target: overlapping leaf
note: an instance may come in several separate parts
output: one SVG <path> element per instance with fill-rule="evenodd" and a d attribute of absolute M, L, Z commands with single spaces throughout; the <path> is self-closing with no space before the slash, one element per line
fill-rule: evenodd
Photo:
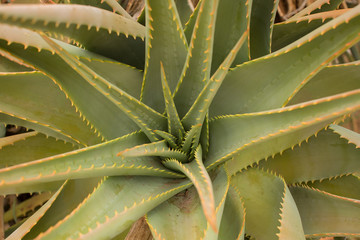
<path fill-rule="evenodd" d="M 144 62 L 144 47 L 145 27 L 133 20 L 111 12 L 90 6 L 76 5 L 53 5 L 49 4 L 39 5 L 30 5 L 20 5 L 2 6 L 0 9 L 0 22 L 43 31 L 61 39 L 67 37 L 75 41 L 89 50 L 137 67 L 142 69 Z"/>
<path fill-rule="evenodd" d="M 331 60 L 345 50 L 360 40 L 360 33 L 357 27 L 360 23 L 360 6 L 357 6 L 335 19 L 325 24 L 319 28 L 284 48 L 278 51 L 255 60 L 240 65 L 229 72 L 214 100 L 210 109 L 210 115 L 214 116 L 222 114 L 230 114 L 245 113 L 266 110 L 281 107 L 287 104 L 300 88 L 312 77 Z"/>
<path fill-rule="evenodd" d="M 247 114 L 231 115 L 215 119 L 210 124 L 210 146 L 208 155 L 205 164 L 208 168 L 217 165 L 226 160 L 234 158 L 229 164 L 229 171 L 238 171 L 264 158 L 267 158 L 295 145 L 303 141 L 329 124 L 347 114 L 360 108 L 360 90 L 355 90 L 342 94 L 336 95 L 329 97 L 266 112 L 262 112 Z"/>

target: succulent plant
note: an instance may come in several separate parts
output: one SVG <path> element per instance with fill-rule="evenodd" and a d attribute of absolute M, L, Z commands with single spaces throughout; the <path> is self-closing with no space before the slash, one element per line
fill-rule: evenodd
<path fill-rule="evenodd" d="M 335 124 L 360 108 L 360 61 L 339 65 L 328 65 L 334 59 L 360 40 L 360 6 L 343 10 L 336 10 L 341 1 L 317 1 L 285 22 L 274 24 L 278 1 L 248 0 L 202 0 L 193 11 L 187 1 L 173 0 L 146 0 L 144 12 L 136 21 L 114 0 L 96 1 L 69 0 L 66 4 L 10 4 L 0 6 L 0 122 L 27 127 L 28 132 L 0 139 L 0 191 L 1 195 L 40 192 L 51 192 L 28 199 L 15 214 L 20 216 L 33 206 L 42 205 L 32 215 L 13 227 L 7 239 L 124 239 L 132 224 L 144 216 L 154 239 L 301 239 L 328 236 L 360 236 L 360 149 L 360 134 Z"/>

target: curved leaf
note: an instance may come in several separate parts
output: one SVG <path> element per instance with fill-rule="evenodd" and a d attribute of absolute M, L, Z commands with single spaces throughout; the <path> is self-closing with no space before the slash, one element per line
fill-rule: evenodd
<path fill-rule="evenodd" d="M 22 239 L 31 229 L 46 212 L 52 205 L 61 192 L 63 188 L 63 184 L 62 186 L 45 204 L 28 219 L 18 228 L 8 237 L 5 239 L 9 240 L 13 240 Z"/>
<path fill-rule="evenodd" d="M 163 64 L 170 90 L 174 91 L 184 65 L 187 49 L 187 44 L 176 8 L 174 0 L 145 0 L 146 22 L 146 57 L 144 77 L 141 100 L 146 104 L 160 112 L 164 111 L 164 103 L 162 95 L 160 64 L 161 61 Z"/>
<path fill-rule="evenodd" d="M 145 28 L 140 24 L 135 21 L 111 12 L 90 6 L 78 5 L 70 5 L 62 4 L 58 5 L 48 4 L 40 4 L 31 5 L 27 4 L 25 5 L 2 5 L 0 9 L 0 22 L 42 31 L 46 32 L 55 37 L 61 38 L 66 37 L 74 40 L 89 50 L 137 67 L 141 69 L 144 63 L 144 46 Z"/>
<path fill-rule="evenodd" d="M 216 212 L 215 205 L 214 193 L 212 183 L 210 177 L 203 164 L 201 145 L 195 150 L 195 158 L 192 162 L 187 164 L 183 164 L 176 160 L 166 160 L 163 164 L 171 169 L 174 169 L 180 171 L 186 175 L 190 179 L 194 185 L 199 195 L 200 201 L 206 218 L 212 229 L 216 232 L 218 231 L 217 226 Z"/>
<path fill-rule="evenodd" d="M 19 118 L 22 118 L 52 128 L 56 131 L 65 135 L 65 139 L 69 136 L 78 144 L 87 145 L 91 145 L 99 142 L 100 140 L 81 119 L 80 115 L 72 105 L 71 101 L 68 100 L 65 95 L 52 80 L 45 75 L 39 72 L 24 72 L 22 73 L 0 73 L 0 88 L 7 90 L 0 93 L 0 111 L 6 112 L 15 115 Z M 31 126 L 24 125 L 26 128 Z"/>
<path fill-rule="evenodd" d="M 336 177 L 360 171 L 360 149 L 358 149 L 356 145 L 349 144 L 347 139 L 340 138 L 340 135 L 330 130 L 318 132 L 317 137 L 310 137 L 307 142 L 295 147 L 293 150 L 289 149 L 271 159 L 259 163 L 260 168 L 268 169 L 277 173 L 284 177 L 287 183 L 289 184 L 319 180 Z M 329 127 L 332 128 L 333 124 Z"/>
<path fill-rule="evenodd" d="M 149 107 L 111 83 L 88 67 L 57 44 L 49 38 L 42 34 L 42 36 L 47 43 L 53 48 L 57 55 L 61 57 L 69 66 L 78 66 L 74 70 L 89 84 L 93 86 L 97 91 L 114 104 L 128 117 L 136 123 L 149 138 L 154 141 L 157 139 L 152 130 L 157 129 L 164 130 L 165 121 L 165 117 Z"/>
<path fill-rule="evenodd" d="M 0 40 L 0 49 L 4 49 L 12 55 L 34 66 L 45 73 L 59 85 L 60 89 L 64 91 L 69 98 L 75 105 L 77 109 L 92 127 L 95 132 L 104 138 L 111 139 L 127 134 L 134 131 L 138 130 L 138 126 L 122 112 L 119 108 L 100 93 L 91 85 L 86 82 L 77 72 L 53 52 L 52 48 L 45 42 L 40 35 L 32 31 L 16 27 L 0 24 L 0 39 L 7 39 L 5 40 Z M 57 42 L 63 48 L 70 53 L 76 51 L 77 56 L 86 55 L 81 49 Z"/>
<path fill-rule="evenodd" d="M 251 58 L 253 59 L 261 57 L 270 53 L 271 47 L 272 32 L 276 14 L 276 10 L 278 5 L 279 0 L 252 0 L 251 12 L 250 23 L 250 36 L 249 34 L 250 42 L 250 50 Z"/>
<path fill-rule="evenodd" d="M 183 239 L 204 239 L 205 235 L 210 234 L 213 232 L 209 224 L 207 225 L 205 216 L 204 215 L 198 195 L 194 187 L 191 187 L 163 203 L 146 215 L 147 219 L 154 238 L 157 240 L 164 239 L 178 240 Z M 219 168 L 221 169 L 212 175 L 215 202 L 218 220 L 220 220 L 229 186 L 229 177 L 223 168 Z M 191 232 L 187 230 L 191 228 Z"/>
<path fill-rule="evenodd" d="M 147 142 L 146 137 L 142 134 L 136 133 L 119 138 L 105 143 L 42 159 L 5 168 L 0 170 L 0 192 L 8 191 L 19 186 L 26 186 L 38 183 L 62 180 L 104 176 L 125 175 L 144 175 L 168 177 L 181 177 L 181 175 L 173 172 L 163 167 L 158 158 L 152 157 L 130 158 L 122 158 L 115 156 L 119 151 Z"/>
<path fill-rule="evenodd" d="M 357 6 L 344 14 L 329 22 L 307 35 L 289 45 L 285 48 L 261 58 L 240 65 L 229 72 L 215 98 L 210 109 L 210 116 L 214 116 L 222 114 L 233 114 L 267 110 L 284 106 L 300 89 L 304 84 L 333 59 L 352 45 L 360 40 L 359 30 L 356 26 L 360 26 L 360 6 Z"/>
<path fill-rule="evenodd" d="M 63 141 L 54 139 L 54 138 L 46 136 L 37 132 L 29 132 L 27 133 L 19 134 L 2 138 L 0 138 L 0 168 L 4 168 L 22 163 L 29 162 L 33 160 L 39 159 L 70 151 L 77 149 L 72 144 L 63 142 Z"/>
<path fill-rule="evenodd" d="M 192 35 L 186 60 L 182 73 L 174 94 L 174 98 L 180 118 L 182 118 L 190 108 L 205 85 L 209 81 L 210 77 L 213 47 L 213 39 L 215 27 L 215 22 L 217 11 L 217 7 L 219 0 L 209 0 L 200 2 L 199 12 Z"/>
<path fill-rule="evenodd" d="M 306 183 L 307 186 L 321 190 L 329 193 L 348 198 L 352 198 L 355 199 L 360 200 L 360 177 L 350 174 L 352 175 L 342 176 L 337 178 L 327 179 Z"/>
<path fill-rule="evenodd" d="M 88 198 L 83 201 L 76 209 L 63 220 L 58 222 L 56 226 L 39 235 L 38 238 L 44 240 L 58 238 L 101 239 L 114 237 L 131 226 L 131 224 L 146 213 L 182 190 L 189 186 L 188 181 L 180 180 L 173 180 L 161 178 L 141 177 L 110 177 L 103 181 Z M 101 200 L 101 205 L 98 204 Z"/>
<path fill-rule="evenodd" d="M 62 190 L 51 206 L 24 237 L 23 240 L 33 240 L 40 234 L 50 228 L 63 219 L 75 209 L 88 195 L 92 193 L 94 189 L 98 184 L 101 179 L 97 178 L 88 178 L 85 180 L 82 179 L 78 180 L 68 180 L 64 185 Z"/>
<path fill-rule="evenodd" d="M 349 10 L 347 9 L 338 10 L 316 14 L 314 14 L 298 18 L 293 20 L 289 20 L 275 24 L 273 29 L 272 42 L 272 51 L 276 51 L 288 45 L 304 36 L 322 25 L 335 18 L 343 14 Z"/>
<path fill-rule="evenodd" d="M 243 200 L 246 211 L 246 233 L 258 239 L 305 239 L 299 214 L 294 201 L 288 188 L 284 180 L 269 173 L 261 171 L 257 169 L 251 169 L 239 173 L 232 177 L 231 184 L 237 191 Z"/>
<path fill-rule="evenodd" d="M 324 68 L 317 74 L 307 83 L 304 86 L 290 101 L 287 105 L 291 105 L 307 101 L 340 93 L 360 88 L 360 61 L 350 63 L 338 65 L 332 65 Z"/>
<path fill-rule="evenodd" d="M 210 122 L 210 146 L 205 165 L 209 168 L 213 167 L 228 159 L 233 158 L 229 163 L 229 171 L 234 173 L 264 158 L 274 155 L 303 141 L 320 130 L 341 117 L 354 111 L 360 107 L 360 90 L 355 90 L 346 93 L 337 95 L 283 108 L 273 110 L 266 112 L 262 112 L 247 114 L 231 115 L 215 119 Z"/>
<path fill-rule="evenodd" d="M 301 187 L 291 187 L 290 189 L 300 214 L 304 230 L 306 237 L 344 236 L 360 236 L 360 201 L 341 197 L 317 190 Z"/>
<path fill-rule="evenodd" d="M 243 1 L 221 0 L 218 5 L 217 16 L 215 26 L 214 44 L 211 71 L 212 74 L 217 70 L 220 65 L 225 59 L 238 41 L 245 32 L 249 32 L 250 24 L 250 16 L 252 1 L 245 1 L 245 4 Z M 244 45 L 241 48 L 235 59 L 233 64 L 230 65 L 234 66 L 248 60 L 249 60 L 250 51 L 249 48 L 249 36 L 246 37 Z"/>

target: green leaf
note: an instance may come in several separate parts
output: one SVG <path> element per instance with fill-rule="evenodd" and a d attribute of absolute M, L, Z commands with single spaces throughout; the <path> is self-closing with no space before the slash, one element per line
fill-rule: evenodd
<path fill-rule="evenodd" d="M 271 48 L 271 44 L 272 32 L 278 5 L 279 0 L 252 0 L 251 14 L 250 27 L 250 50 L 251 58 L 253 59 L 261 57 L 270 53 Z"/>
<path fill-rule="evenodd" d="M 162 95 L 160 64 L 162 62 L 166 73 L 166 77 L 170 90 L 174 91 L 176 85 L 179 79 L 185 61 L 187 49 L 187 45 L 175 4 L 173 0 L 145 0 L 146 22 L 146 59 L 143 85 L 142 92 L 142 100 L 143 102 L 161 113 L 164 109 L 164 103 Z"/>
<path fill-rule="evenodd" d="M 50 136 L 56 139 L 58 139 L 78 146 L 78 144 L 72 137 L 68 135 L 63 135 L 65 134 L 60 131 L 60 132 L 55 129 L 51 128 L 49 125 L 45 125 L 33 120 L 14 115 L 10 113 L 4 112 L 0 112 L 0 122 L 3 122 L 7 124 L 10 124 L 18 126 L 22 126 L 28 129 L 32 129 L 42 133 L 46 135 L 46 136 Z"/>
<path fill-rule="evenodd" d="M 176 149 L 178 147 L 176 143 L 178 140 L 172 135 L 167 132 L 159 130 L 154 130 L 155 133 L 159 136 L 166 140 L 166 141 L 170 146 L 171 147 Z"/>
<path fill-rule="evenodd" d="M 360 179 L 358 176 L 354 175 L 350 174 L 352 175 L 341 176 L 336 178 L 326 179 L 319 181 L 309 182 L 305 184 L 311 188 L 315 188 L 329 193 L 348 198 L 352 198 L 355 199 L 360 200 Z"/>
<path fill-rule="evenodd" d="M 198 15 L 202 0 L 199 0 L 199 1 L 195 7 L 195 8 L 187 22 L 185 24 L 184 29 L 184 33 L 188 44 L 189 43 L 191 42 L 191 38 L 193 33 L 194 27 L 197 20 Z"/>
<path fill-rule="evenodd" d="M 199 198 L 195 188 L 191 187 L 176 195 L 174 197 L 163 203 L 145 215 L 153 237 L 155 240 L 168 239 L 176 240 L 189 239 L 200 239 L 204 234 L 207 224 Z M 191 232 L 187 230 L 191 228 Z"/>
<path fill-rule="evenodd" d="M 162 62 L 160 62 L 161 70 L 161 79 L 163 92 L 165 103 L 166 112 L 168 121 L 168 132 L 175 136 L 179 139 L 185 134 L 185 131 L 183 126 L 181 122 L 175 106 L 175 104 L 173 100 L 171 91 L 168 84 Z"/>
<path fill-rule="evenodd" d="M 273 30 L 272 43 L 271 47 L 272 51 L 276 51 L 286 46 L 299 39 L 307 34 L 311 33 L 312 31 L 333 19 L 343 14 L 350 9 L 342 9 L 339 10 L 310 15 L 298 18 L 293 20 L 289 20 L 275 24 Z"/>
<path fill-rule="evenodd" d="M 163 163 L 168 168 L 177 170 L 183 173 L 191 180 L 195 187 L 199 195 L 200 201 L 206 218 L 211 227 L 216 232 L 218 231 L 217 226 L 216 214 L 214 194 L 212 184 L 210 177 L 203 164 L 201 145 L 195 150 L 195 158 L 192 162 L 187 164 L 183 164 L 175 159 L 168 160 Z"/>
<path fill-rule="evenodd" d="M 76 149 L 72 144 L 63 142 L 63 141 L 54 139 L 54 138 L 46 136 L 37 132 L 29 132 L 27 133 L 19 134 L 2 138 L 0 138 L 0 168 L 4 168 L 18 164 L 23 163 L 42 158 L 48 157 Z"/>
<path fill-rule="evenodd" d="M 21 65 L 15 62 L 10 60 L 7 58 L 0 55 L 0 72 L 17 72 L 30 71 L 32 70 L 23 65 Z"/>
<path fill-rule="evenodd" d="M 62 187 L 58 189 L 56 193 L 37 211 L 30 217 L 19 227 L 8 237 L 5 239 L 9 240 L 12 240 L 23 239 L 23 238 L 39 220 L 46 212 L 52 205 L 62 191 L 64 185 L 62 185 Z"/>
<path fill-rule="evenodd" d="M 134 157 L 153 156 L 157 156 L 165 158 L 174 158 L 181 162 L 184 162 L 188 160 L 187 154 L 179 150 L 174 150 L 168 147 L 165 141 L 164 140 L 162 141 L 155 142 L 147 144 L 139 145 L 138 145 L 132 148 L 128 148 L 118 153 L 117 156 L 125 157 Z"/>
<path fill-rule="evenodd" d="M 246 31 L 237 42 L 226 58 L 219 67 L 217 71 L 213 75 L 210 80 L 206 84 L 185 116 L 183 117 L 182 122 L 186 129 L 190 129 L 191 126 L 203 123 L 206 115 L 207 115 L 209 107 L 212 102 L 226 75 L 231 65 L 235 59 L 240 49 L 243 45 L 247 38 L 248 35 Z"/>
<path fill-rule="evenodd" d="M 193 6 L 192 2 L 184 0 L 175 0 L 176 8 L 182 24 L 183 28 L 184 28 L 186 23 L 189 19 L 193 12 Z"/>
<path fill-rule="evenodd" d="M 50 192 L 54 192 L 58 190 L 62 185 L 64 182 L 64 180 L 59 180 L 61 181 L 43 182 L 30 185 L 23 184 L 25 185 L 18 185 L 11 188 L 7 188 L 0 191 L 0 195 L 4 196 L 12 194 L 21 194 L 25 193 L 26 194 L 31 193 L 29 194 L 37 193 Z"/>
<path fill-rule="evenodd" d="M 45 73 L 56 82 L 74 104 L 78 110 L 91 126 L 97 134 L 107 139 L 112 139 L 138 130 L 138 126 L 130 119 L 115 105 L 88 83 L 71 67 L 59 57 L 57 55 L 53 55 L 54 51 L 42 38 L 38 33 L 24 29 L 0 24 L 0 39 L 7 39 L 5 40 L 0 40 L 0 49 L 4 49 L 15 57 L 22 59 Z M 63 48 L 68 52 L 72 53 L 78 57 L 86 55 L 92 56 L 85 51 L 75 47 L 57 42 Z"/>
<path fill-rule="evenodd" d="M 185 152 L 189 152 L 191 148 L 197 147 L 196 141 L 199 139 L 195 138 L 199 136 L 198 132 L 199 133 L 201 130 L 202 124 L 200 124 L 192 126 L 190 130 L 185 134 L 184 139 L 182 143 L 182 150 Z"/>
<path fill-rule="evenodd" d="M 37 222 L 31 229 L 24 237 L 23 240 L 31 240 L 35 239 L 38 235 L 55 225 L 76 209 L 78 205 L 82 203 L 84 199 L 85 199 L 93 192 L 95 187 L 99 184 L 100 180 L 99 178 L 89 178 L 85 179 L 73 180 L 68 180 L 55 200 L 52 205 L 41 218 Z"/>
<path fill-rule="evenodd" d="M 296 105 L 264 112 L 224 116 L 216 119 L 210 122 L 210 147 L 205 164 L 207 168 L 211 168 L 229 159 L 233 158 L 229 164 L 229 171 L 236 172 L 264 158 L 274 155 L 303 141 L 329 124 L 360 107 L 360 90 L 355 90 L 349 92 Z"/>
<path fill-rule="evenodd" d="M 80 56 L 80 60 L 97 73 L 102 76 L 110 82 L 137 99 L 141 98 L 140 97 L 142 83 L 143 73 L 142 71 L 128 65 L 119 62 L 99 59 L 95 58 L 86 58 Z"/>
<path fill-rule="evenodd" d="M 205 235 L 211 234 L 212 230 L 207 222 L 202 209 L 200 201 L 194 187 L 191 187 L 163 203 L 147 214 L 147 220 L 153 235 L 156 240 L 165 239 L 179 240 L 182 239 L 204 239 Z M 212 177 L 216 210 L 218 219 L 219 221 L 221 219 L 222 211 L 228 190 L 229 186 L 229 177 L 223 167 L 217 171 L 213 172 Z M 187 230 L 191 228 L 191 232 Z"/>
<path fill-rule="evenodd" d="M 25 5 L 2 5 L 0 9 L 0 22 L 42 31 L 46 32 L 52 36 L 62 39 L 66 36 L 86 48 L 86 49 L 131 65 L 142 69 L 144 62 L 144 47 L 145 27 L 135 21 L 111 12 L 90 6 L 78 5 L 70 5 L 62 4 L 58 5 L 48 4 L 40 4 L 31 5 L 27 4 Z"/>
<path fill-rule="evenodd" d="M 245 215 L 246 215 L 245 211 L 244 204 L 240 196 L 234 189 L 231 185 L 228 192 L 226 197 L 225 204 L 223 212 L 219 231 L 219 235 L 218 239 L 244 239 L 245 231 Z"/>
<path fill-rule="evenodd" d="M 284 106 L 300 89 L 305 83 L 319 71 L 330 61 L 359 40 L 360 38 L 359 32 L 356 26 L 360 25 L 360 6 L 357 6 L 339 17 L 329 22 L 285 48 L 266 56 L 238 66 L 228 74 L 214 100 L 210 110 L 210 116 L 214 116 L 222 114 L 228 114 L 243 113 L 266 110 Z"/>
<path fill-rule="evenodd" d="M 190 108 L 205 85 L 209 81 L 211 68 L 214 31 L 218 0 L 209 0 L 207 1 L 202 1 L 192 36 L 189 46 L 189 50 L 187 56 L 184 68 L 174 94 L 174 98 L 180 118 L 182 118 Z"/>
<path fill-rule="evenodd" d="M 15 115 L 19 118 L 25 119 L 31 122 L 48 127 L 59 133 L 65 135 L 62 139 L 66 141 L 69 138 L 77 144 L 84 145 L 91 145 L 99 142 L 100 140 L 91 130 L 81 118 L 79 114 L 65 95 L 53 81 L 45 75 L 39 72 L 26 72 L 22 73 L 0 73 L 0 88 L 7 90 L 0 93 L 0 111 Z M 45 132 L 43 133 L 51 135 L 51 133 Z M 23 125 L 27 128 L 32 126 Z M 34 129 L 41 131 L 41 129 Z"/>
<path fill-rule="evenodd" d="M 317 74 L 307 83 L 300 90 L 290 101 L 287 105 L 291 105 L 324 97 L 337 94 L 355 89 L 360 89 L 360 61 L 350 63 L 338 65 L 332 65 L 324 68 Z"/>
<path fill-rule="evenodd" d="M 209 118 L 208 113 L 205 118 L 204 124 L 203 124 L 200 137 L 200 141 L 203 151 L 204 158 L 206 159 L 207 153 L 208 153 L 209 145 Z"/>
<path fill-rule="evenodd" d="M 111 102 L 119 107 L 119 108 L 124 114 L 135 122 L 149 138 L 150 140 L 154 141 L 158 138 L 154 135 L 153 129 L 157 129 L 164 130 L 165 122 L 165 117 L 144 104 L 108 81 L 81 62 L 49 38 L 44 35 L 42 35 L 45 41 L 55 50 L 56 54 L 62 58 L 69 66 L 77 66 L 74 69 L 86 82 L 94 87 L 94 88 Z"/>
<path fill-rule="evenodd" d="M 212 62 L 211 73 L 215 72 L 228 55 L 235 45 L 245 32 L 249 32 L 250 24 L 251 1 L 246 1 L 245 3 L 242 1 L 225 0 L 221 0 L 218 5 L 217 16 L 216 20 L 215 29 L 213 53 Z M 250 51 L 249 48 L 249 39 L 245 39 L 245 42 L 241 49 L 237 55 L 232 65 L 236 65 L 249 60 Z"/>
<path fill-rule="evenodd" d="M 302 143 L 301 146 L 296 146 L 293 150 L 289 149 L 271 159 L 259 162 L 259 167 L 273 171 L 285 178 L 286 182 L 289 184 L 319 180 L 336 177 L 360 171 L 360 149 L 355 145 L 348 143 L 349 139 L 340 138 L 339 134 L 333 132 L 332 127 L 336 125 L 331 125 L 329 130 L 319 132 L 316 137 L 309 138 L 306 143 Z"/>
<path fill-rule="evenodd" d="M 0 138 L 5 136 L 6 134 L 6 125 L 4 123 L 0 123 Z M 1 147 L 3 146 L 2 139 L 0 139 L 0 147 Z"/>
<path fill-rule="evenodd" d="M 146 213 L 182 190 L 189 186 L 188 181 L 180 180 L 173 180 L 161 178 L 141 177 L 110 177 L 105 180 L 96 188 L 92 194 L 79 205 L 77 209 L 56 225 L 56 227 L 49 229 L 44 233 L 40 234 L 41 239 L 67 238 L 90 239 L 108 239 L 117 235 L 131 226 L 131 224 Z M 101 200 L 102 204 L 98 205 Z"/>
<path fill-rule="evenodd" d="M 360 213 L 360 202 L 357 200 L 349 199 L 341 197 L 317 190 L 304 187 L 291 187 L 290 189 L 300 214 L 306 238 L 307 237 L 344 236 L 360 236 L 360 221 L 359 217 Z"/>
<path fill-rule="evenodd" d="M 62 180 L 105 176 L 122 175 L 141 175 L 169 177 L 181 177 L 182 175 L 172 172 L 164 167 L 158 158 L 154 157 L 128 158 L 120 158 L 115 155 L 120 151 L 147 142 L 147 138 L 142 133 L 135 133 L 104 143 L 62 154 L 2 169 L 0 169 L 0 192 L 7 191 L 18 186 L 22 186 L 45 182 Z"/>
<path fill-rule="evenodd" d="M 245 218 L 246 222 L 246 233 L 258 239 L 305 239 L 299 214 L 294 201 L 288 188 L 284 180 L 269 173 L 261 171 L 257 169 L 250 169 L 235 175 L 231 180 L 231 185 L 235 188 L 242 199 L 246 210 L 246 214 Z"/>

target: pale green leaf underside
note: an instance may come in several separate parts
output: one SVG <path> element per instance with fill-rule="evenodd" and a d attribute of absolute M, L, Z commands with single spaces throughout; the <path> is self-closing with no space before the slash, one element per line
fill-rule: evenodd
<path fill-rule="evenodd" d="M 349 139 L 340 138 L 339 134 L 333 132 L 331 125 L 329 130 L 319 132 L 315 138 L 315 136 L 311 137 L 308 141 L 301 144 L 301 146 L 296 146 L 293 150 L 289 149 L 285 151 L 280 155 L 276 155 L 274 159 L 259 162 L 259 167 L 262 168 L 268 169 L 277 173 L 283 177 L 286 181 L 289 184 L 319 180 L 336 177 L 360 171 L 360 149 L 356 148 L 356 145 L 348 143 Z"/>
<path fill-rule="evenodd" d="M 329 22 L 285 48 L 259 59 L 240 65 L 229 72 L 217 94 L 210 109 L 210 115 L 214 116 L 222 114 L 230 114 L 245 113 L 266 110 L 284 106 L 306 82 L 331 60 L 345 50 L 358 41 L 360 37 L 358 28 L 354 26 L 360 25 L 360 6 L 357 6 L 339 17 Z"/>
<path fill-rule="evenodd" d="M 269 111 L 249 114 L 231 115 L 215 119 L 210 122 L 210 147 L 205 164 L 208 168 L 216 165 L 230 158 L 236 157 L 230 161 L 229 171 L 236 172 L 262 159 L 274 155 L 303 141 L 329 124 L 333 122 L 341 117 L 354 111 L 360 107 L 360 90 L 355 90 L 349 92 L 296 105 Z"/>
<path fill-rule="evenodd" d="M 40 5 L 22 5 L 2 6 L 0 9 L 1 22 L 38 30 L 44 31 L 57 38 L 64 39 L 64 37 L 68 37 L 89 50 L 137 67 L 142 68 L 144 61 L 144 47 L 145 27 L 133 20 L 111 12 L 90 6 L 61 4 L 61 5 L 44 4 Z"/>
<path fill-rule="evenodd" d="M 351 199 L 344 198 L 308 188 L 298 187 L 291 187 L 290 189 L 300 214 L 304 230 L 305 236 L 308 237 L 342 236 L 360 236 L 360 201 Z"/>

